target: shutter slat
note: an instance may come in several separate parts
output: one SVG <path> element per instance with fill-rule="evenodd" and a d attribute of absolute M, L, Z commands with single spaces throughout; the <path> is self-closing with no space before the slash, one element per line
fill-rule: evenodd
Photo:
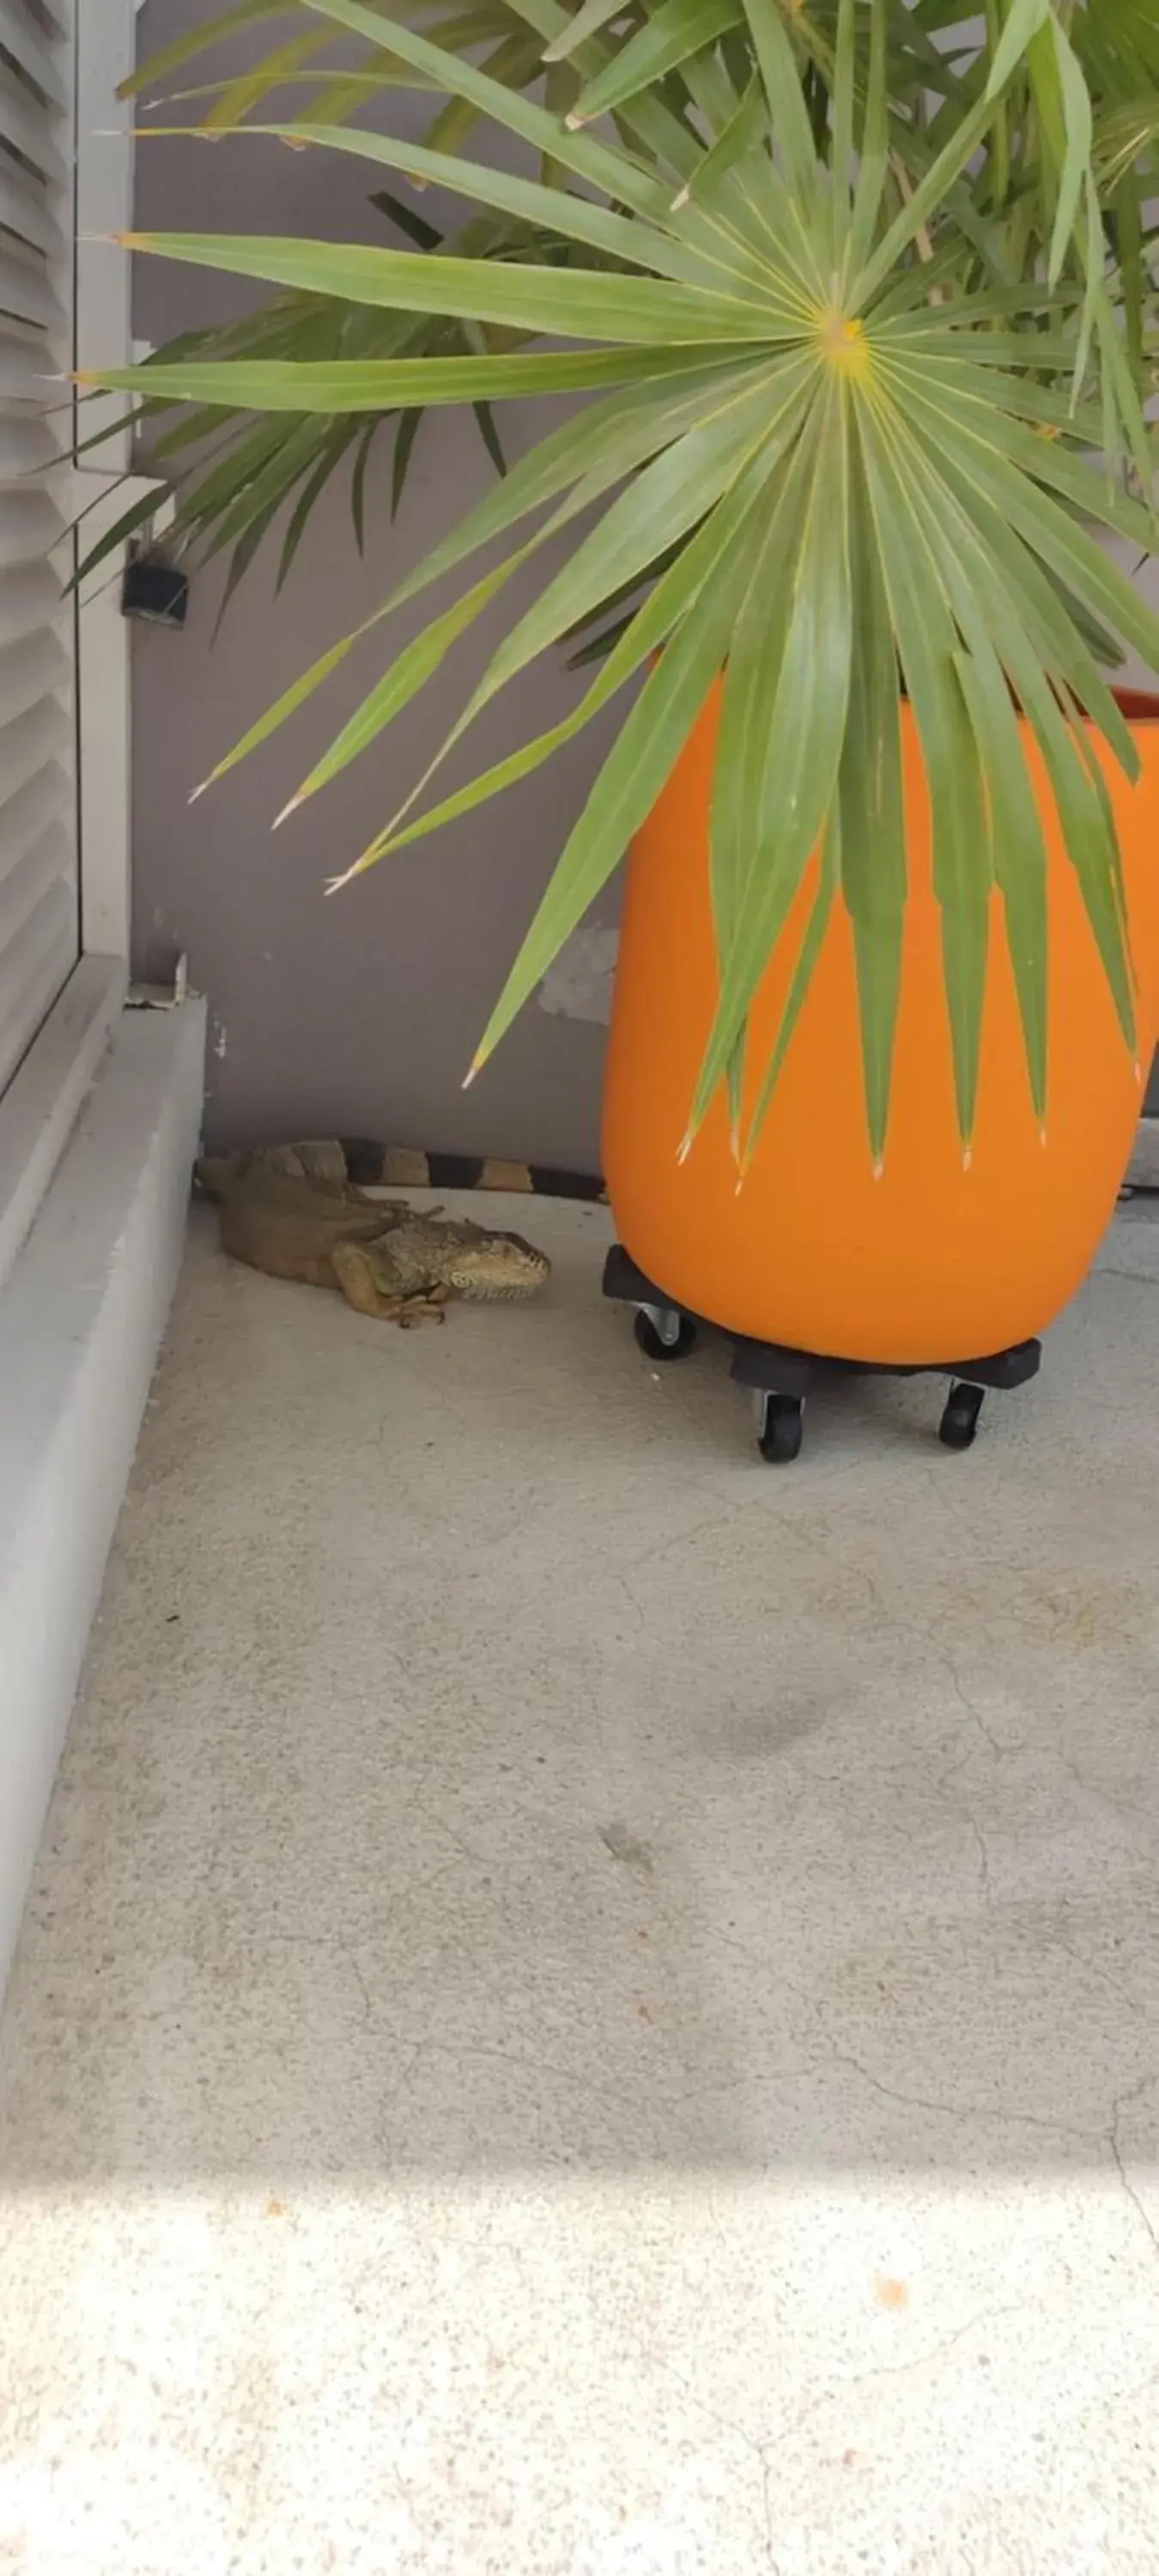
<path fill-rule="evenodd" d="M 77 952 L 77 905 L 75 889 L 69 877 L 58 876 L 7 948 L 0 951 L 0 1088 L 9 1082 L 75 964 Z"/>
<path fill-rule="evenodd" d="M 65 766 L 72 760 L 73 732 L 70 714 L 59 698 L 48 693 L 0 731 L 0 832 L 2 836 L 4 811 L 51 760 L 58 760 Z"/>
<path fill-rule="evenodd" d="M 16 0 L 0 0 L 0 45 L 32 79 L 49 100 L 59 107 L 64 107 L 66 95 L 60 69 L 29 11 Z"/>
<path fill-rule="evenodd" d="M 67 46 L 70 40 L 70 31 L 67 10 L 57 5 L 49 5 L 49 0 L 35 0 L 35 7 L 32 13 L 39 29 L 43 32 L 45 40 L 61 46 Z"/>
<path fill-rule="evenodd" d="M 71 865 L 70 836 L 62 823 L 55 823 L 35 839 L 16 868 L 11 870 L 0 885 L 0 958 L 14 943 L 16 938 L 41 904 L 47 891 L 61 878 L 68 879 Z"/>
<path fill-rule="evenodd" d="M 16 75 L 0 58 L 0 141 L 14 148 L 47 180 L 62 184 L 66 176 L 66 167 L 60 147 L 61 122 L 55 110 L 41 101 L 29 86 Z"/>
<path fill-rule="evenodd" d="M 63 769 L 51 762 L 0 810 L 0 889 L 20 866 L 30 848 L 45 830 L 71 814 L 74 799 L 72 782 Z"/>
<path fill-rule="evenodd" d="M 72 36 L 45 0 L 0 0 L 0 1090 L 8 1083 L 75 965 L 79 943 L 75 762 L 75 612 L 52 558 L 68 533 L 47 473 L 69 436 L 51 416 L 63 409 L 61 374 L 74 363 L 71 319 L 72 141 L 68 111 Z"/>
<path fill-rule="evenodd" d="M 61 586 L 48 562 L 29 566 L 0 580 L 0 648 L 32 637 L 59 618 L 62 610 Z"/>
<path fill-rule="evenodd" d="M 42 559 L 60 542 L 65 532 L 65 524 L 46 491 L 0 490 L 0 579 L 6 568 L 19 566 Z"/>
<path fill-rule="evenodd" d="M 31 271 L 37 279 L 53 288 L 53 264 L 59 270 L 63 268 L 63 255 L 58 251 L 54 263 L 49 260 L 46 254 L 37 244 L 0 226 L 0 252 L 4 257 L 22 264 Z"/>
<path fill-rule="evenodd" d="M 38 701 L 60 693 L 71 692 L 72 682 L 71 660 L 58 635 L 49 627 L 27 640 L 0 648 L 0 727 L 5 727 L 37 705 Z"/>
<path fill-rule="evenodd" d="M 0 486 L 15 483 L 65 461 L 46 420 L 34 413 L 0 412 Z"/>
<path fill-rule="evenodd" d="M 27 324 L 34 325 L 57 340 L 67 327 L 67 317 L 63 306 L 53 291 L 45 268 L 24 260 L 17 255 L 6 257 L 0 235 L 0 311 Z"/>
<path fill-rule="evenodd" d="M 53 215 L 51 201 L 42 182 L 24 170 L 8 156 L 0 156 L 0 226 L 19 239 L 33 246 L 49 258 L 60 261 L 65 258 L 67 247 L 66 236 Z"/>
<path fill-rule="evenodd" d="M 52 368 L 52 354 L 43 334 L 22 333 L 21 326 L 14 322 L 10 324 L 0 314 L 0 402 L 21 402 L 43 411 L 51 388 L 48 381 Z"/>

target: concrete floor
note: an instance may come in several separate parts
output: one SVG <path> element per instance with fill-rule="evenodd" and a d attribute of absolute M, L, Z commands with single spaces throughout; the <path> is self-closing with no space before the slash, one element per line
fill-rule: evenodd
<path fill-rule="evenodd" d="M 558 1259 L 551 1292 L 529 1310 L 455 1311 L 445 1331 L 405 1336 L 223 1263 L 199 1222 L 43 1850 L 0 2052 L 0 2568 L 34 2576 L 806 2576 L 1152 2576 L 1159 2553 L 1159 1774 L 1154 1657 L 1159 1623 L 1159 1225 L 1134 1202 L 1055 1338 L 1039 1385 L 990 1409 L 971 1457 L 938 1448 L 934 1388 L 867 1383 L 817 1411 L 797 1469 L 763 1467 L 720 1351 L 653 1372 L 598 1292 L 602 1213 L 547 1205 L 519 1219 Z"/>

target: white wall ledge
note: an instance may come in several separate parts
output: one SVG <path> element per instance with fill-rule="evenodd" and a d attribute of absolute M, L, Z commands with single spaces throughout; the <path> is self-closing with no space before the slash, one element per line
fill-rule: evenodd
<path fill-rule="evenodd" d="M 200 1127 L 205 1031 L 204 1007 L 195 1001 L 176 1011 L 124 1013 L 29 1234 L 0 1293 L 0 1990 L 9 1966 L 33 1863 L 182 1252 L 191 1167 Z"/>
<path fill-rule="evenodd" d="M 1143 1117 L 1137 1132 L 1135 1147 L 1127 1177 L 1129 1183 L 1138 1187 L 1159 1190 L 1159 1115 Z"/>

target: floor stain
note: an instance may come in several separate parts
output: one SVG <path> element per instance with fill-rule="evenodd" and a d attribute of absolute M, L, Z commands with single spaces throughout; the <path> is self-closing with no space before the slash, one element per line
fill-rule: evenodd
<path fill-rule="evenodd" d="M 653 1851 L 648 1843 L 634 1835 L 622 1821 L 616 1820 L 597 1828 L 601 1840 L 612 1857 L 625 1865 L 646 1874 L 651 1874 L 655 1865 Z"/>

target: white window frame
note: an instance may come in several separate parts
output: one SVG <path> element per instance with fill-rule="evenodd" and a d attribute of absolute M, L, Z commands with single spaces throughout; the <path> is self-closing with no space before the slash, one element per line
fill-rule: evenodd
<path fill-rule="evenodd" d="M 128 986 L 131 908 L 130 638 L 120 608 L 119 585 L 106 562 L 77 607 L 79 961 L 0 1101 L 0 1283 L 8 1275 L 38 1209 L 124 1002 Z M 107 237 L 131 228 L 133 187 L 132 108 L 115 94 L 134 62 L 136 0 L 54 0 L 59 15 L 70 7 L 76 26 L 76 342 L 79 364 L 128 364 L 132 358 L 130 260 Z M 143 483 L 121 480 L 130 462 L 128 430 L 60 473 L 61 504 L 70 518 L 85 508 L 84 541 L 90 544 L 127 509 Z"/>

